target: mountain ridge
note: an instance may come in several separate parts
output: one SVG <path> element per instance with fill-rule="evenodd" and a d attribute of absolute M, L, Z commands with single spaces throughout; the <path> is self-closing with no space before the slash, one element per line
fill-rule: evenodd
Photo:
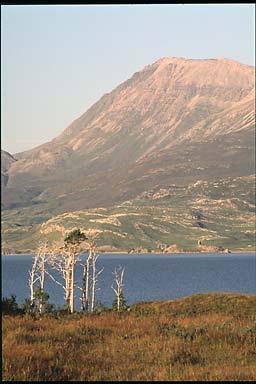
<path fill-rule="evenodd" d="M 109 93 L 104 95 L 83 114 L 72 122 L 61 134 L 49 142 L 28 151 L 15 154 L 16 161 L 11 164 L 8 170 L 8 181 L 3 194 L 3 208 L 22 207 L 49 201 L 57 201 L 54 210 L 84 209 L 88 207 L 105 206 L 121 202 L 157 185 L 165 185 L 172 181 L 178 183 L 182 177 L 188 182 L 196 180 L 202 176 L 198 167 L 205 168 L 203 159 L 198 158 L 198 151 L 210 158 L 205 160 L 210 164 L 203 177 L 218 175 L 218 171 L 224 176 L 235 175 L 236 157 L 243 159 L 236 175 L 251 174 L 253 166 L 252 155 L 246 159 L 246 152 L 252 154 L 254 133 L 254 67 L 246 65 L 227 59 L 198 59 L 162 58 L 146 66 Z M 215 145 L 218 161 L 214 161 L 211 146 Z M 230 119 L 236 123 L 230 125 Z M 235 147 L 229 149 L 230 143 Z"/>
<path fill-rule="evenodd" d="M 105 94 L 95 103 L 83 114 L 79 117 L 74 120 L 62 133 L 50 141 L 41 145 L 26 151 L 20 152 L 13 155 L 17 158 L 23 157 L 25 153 L 26 154 L 30 152 L 38 149 L 45 145 L 49 145 L 51 143 L 60 141 L 63 137 L 73 135 L 76 132 L 72 132 L 75 126 L 76 130 L 82 129 L 81 128 L 78 123 L 83 120 L 85 116 L 89 114 L 89 118 L 85 120 L 84 125 L 88 124 L 88 120 L 90 120 L 91 115 L 98 115 L 100 111 L 98 108 L 98 106 L 103 104 L 106 108 L 106 99 L 111 95 L 113 95 L 108 104 L 110 104 L 114 95 L 128 86 L 135 81 L 134 79 L 140 75 L 138 74 L 144 74 L 142 77 L 143 81 L 145 80 L 145 73 L 147 76 L 149 71 L 150 75 L 157 70 L 161 72 L 163 68 L 166 69 L 166 65 L 173 64 L 181 62 L 182 63 L 192 62 L 194 65 L 197 61 L 204 64 L 210 61 L 214 61 L 227 63 L 229 64 L 228 69 L 232 63 L 236 68 L 237 66 L 245 72 L 249 69 L 249 73 L 252 75 L 254 72 L 254 67 L 245 64 L 241 64 L 234 60 L 224 58 L 216 59 L 185 59 L 173 57 L 174 58 L 162 58 L 156 61 L 152 64 L 145 66 L 142 70 L 137 72 L 130 78 L 119 85 L 110 92 Z M 233 81 L 236 85 L 240 77 L 236 77 L 236 71 L 233 76 Z M 241 86 L 248 85 L 248 76 L 243 80 Z M 253 82 L 251 82 L 250 90 L 253 92 L 254 86 Z M 196 74 L 202 77 L 199 69 L 198 69 Z M 210 77 L 211 81 L 214 77 L 211 73 Z M 162 62 L 165 64 L 162 69 Z M 157 68 L 158 62 L 160 64 Z M 226 67 L 225 64 L 222 69 Z M 241 100 L 240 96 L 237 97 Z M 230 77 L 229 79 L 228 79 L 230 84 Z M 246 90 L 245 93 L 249 93 Z M 230 106 L 230 100 L 229 103 Z"/>

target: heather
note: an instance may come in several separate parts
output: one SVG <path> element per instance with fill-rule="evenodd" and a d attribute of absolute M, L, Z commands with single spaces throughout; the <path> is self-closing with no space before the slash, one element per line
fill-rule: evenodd
<path fill-rule="evenodd" d="M 70 315 L 67 311 L 54 309 L 41 313 L 26 314 L 12 305 L 5 309 L 2 319 L 2 334 L 3 346 L 2 359 L 3 381 L 70 381 L 74 380 L 87 381 L 132 381 L 136 380 L 153 381 L 175 381 L 192 380 L 197 381 L 256 380 L 256 320 L 256 295 L 227 294 L 197 294 L 181 299 L 163 302 L 139 302 L 119 312 L 112 309 L 99 308 L 92 313 L 76 312 Z"/>

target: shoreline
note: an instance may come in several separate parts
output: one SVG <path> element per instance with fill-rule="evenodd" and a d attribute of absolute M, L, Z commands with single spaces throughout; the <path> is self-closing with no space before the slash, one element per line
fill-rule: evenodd
<path fill-rule="evenodd" d="M 131 253 L 122 251 L 118 252 L 117 251 L 111 252 L 98 252 L 99 255 L 137 255 L 185 255 L 190 254 L 205 255 L 214 254 L 223 255 L 242 254 L 246 253 L 251 254 L 255 254 L 256 256 L 256 250 L 252 251 L 242 250 L 244 251 L 219 252 L 198 252 L 194 251 L 180 252 L 160 252 L 140 253 Z M 2 257 L 25 256 L 32 256 L 36 254 L 34 253 L 15 253 L 13 254 L 6 254 L 8 255 L 1 254 Z"/>

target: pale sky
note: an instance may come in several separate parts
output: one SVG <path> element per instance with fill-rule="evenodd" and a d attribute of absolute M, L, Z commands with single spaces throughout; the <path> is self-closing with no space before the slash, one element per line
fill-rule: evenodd
<path fill-rule="evenodd" d="M 167 4 L 165 5 L 66 5 L 48 6 L 10 5 L 1 6 L 1 40 L 2 44 L 1 59 L 2 100 L 1 111 L 1 148 L 13 154 L 34 147 L 52 139 L 63 131 L 72 121 L 83 113 L 105 93 L 110 91 L 137 71 L 162 57 L 209 58 L 227 57 L 246 64 L 254 65 L 255 25 L 255 4 L 233 4 L 177 5 Z"/>

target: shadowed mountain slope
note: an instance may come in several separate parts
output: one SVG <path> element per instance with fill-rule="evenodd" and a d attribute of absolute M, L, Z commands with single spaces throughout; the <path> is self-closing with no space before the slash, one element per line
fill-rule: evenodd
<path fill-rule="evenodd" d="M 16 159 L 9 153 L 3 150 L 1 150 L 1 182 L 2 186 L 6 186 L 8 182 L 8 171 L 12 163 L 16 161 Z"/>

